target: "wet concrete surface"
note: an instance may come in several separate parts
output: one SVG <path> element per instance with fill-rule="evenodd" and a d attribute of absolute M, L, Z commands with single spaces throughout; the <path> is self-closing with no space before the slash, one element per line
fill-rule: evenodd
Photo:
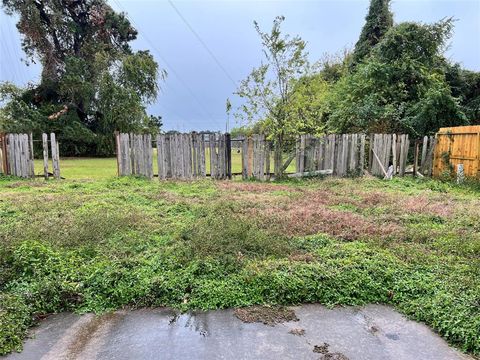
<path fill-rule="evenodd" d="M 399 360 L 406 359 L 438 360 L 471 359 L 448 346 L 446 342 L 424 325 L 406 319 L 389 307 L 377 305 L 328 309 L 322 306 L 313 304 L 293 308 L 299 320 L 270 326 L 259 323 L 244 323 L 234 316 L 233 310 L 225 310 L 179 314 L 168 308 L 119 311 L 99 316 L 88 314 L 81 316 L 69 313 L 54 315 L 42 321 L 39 326 L 33 329 L 30 337 L 25 343 L 23 352 L 11 354 L 5 358 L 9 360 L 52 359 L 217 359 L 324 359 L 350 360 L 363 359 Z"/>

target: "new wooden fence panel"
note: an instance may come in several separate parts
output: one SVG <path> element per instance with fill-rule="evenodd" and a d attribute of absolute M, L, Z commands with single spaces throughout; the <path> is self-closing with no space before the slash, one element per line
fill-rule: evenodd
<path fill-rule="evenodd" d="M 441 128 L 437 134 L 436 140 L 437 142 L 434 153 L 433 176 L 439 176 L 445 173 L 456 172 L 458 164 L 463 164 L 465 177 L 480 178 L 480 126 L 460 126 L 462 127 Z"/>

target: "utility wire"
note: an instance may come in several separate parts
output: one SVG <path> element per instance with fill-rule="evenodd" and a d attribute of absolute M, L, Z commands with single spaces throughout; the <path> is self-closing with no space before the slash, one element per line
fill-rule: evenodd
<path fill-rule="evenodd" d="M 196 101 L 200 108 L 219 128 L 223 127 L 210 113 L 204 106 L 193 91 L 178 73 L 175 69 L 165 58 L 154 44 L 143 31 L 140 31 L 140 27 L 138 25 L 127 13 L 124 7 L 120 4 L 118 0 L 113 0 L 117 5 L 124 13 L 128 20 L 139 30 L 139 34 L 143 37 L 163 62 L 171 71 L 181 84 L 185 88 L 192 98 Z"/>
<path fill-rule="evenodd" d="M 17 59 L 15 57 L 15 45 L 13 42 L 13 37 L 11 32 L 11 28 L 12 24 L 7 16 L 6 20 L 2 26 L 2 38 L 5 37 L 5 41 L 2 41 L 2 46 L 4 49 L 4 53 L 6 53 L 8 60 L 7 62 L 2 61 L 2 71 L 3 69 L 7 70 L 7 64 L 10 64 L 9 69 L 12 75 L 13 83 L 17 83 L 17 85 L 21 86 L 23 80 L 21 74 L 21 70 L 19 70 Z"/>
<path fill-rule="evenodd" d="M 208 53 L 225 75 L 232 83 L 236 88 L 238 85 L 237 83 L 220 62 L 213 52 L 210 49 L 200 36 L 193 28 L 182 14 L 174 4 L 172 0 L 168 0 L 169 3 L 174 10 L 188 28 L 193 34 L 203 47 Z"/>

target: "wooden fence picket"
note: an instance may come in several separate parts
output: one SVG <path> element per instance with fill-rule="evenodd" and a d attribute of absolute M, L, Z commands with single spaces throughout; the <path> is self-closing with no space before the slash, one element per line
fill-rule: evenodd
<path fill-rule="evenodd" d="M 241 149 L 241 173 L 243 180 L 251 176 L 260 180 L 270 179 L 271 146 L 264 136 L 257 134 L 232 140 L 229 134 L 213 133 L 193 133 L 185 134 L 158 134 L 154 140 L 156 144 L 158 176 L 160 180 L 169 179 L 198 179 L 206 176 L 206 160 L 209 160 L 211 179 L 232 179 L 232 142 L 241 142 L 235 149 Z M 354 175 L 358 176 L 363 175 L 366 163 L 367 138 L 369 142 L 368 170 L 375 176 L 384 176 L 391 164 L 393 168 L 393 174 L 405 175 L 410 145 L 408 135 L 386 134 L 373 134 L 368 137 L 364 134 L 330 134 L 318 137 L 304 134 L 297 137 L 295 151 L 289 158 L 288 164 L 294 157 L 297 175 L 314 174 L 331 174 L 341 177 Z M 136 174 L 150 178 L 154 177 L 153 168 L 153 157 L 152 136 L 148 134 L 117 134 L 118 171 L 120 176 Z M 32 161 L 28 142 L 32 139 L 27 135 L 18 137 L 11 133 L 6 140 L 12 144 L 14 160 L 8 158 L 18 172 L 30 172 Z M 420 173 L 425 176 L 431 172 L 434 141 L 434 137 L 424 137 L 421 152 Z M 52 147 L 52 158 L 56 157 L 57 150 Z M 209 151 L 209 159 L 205 159 L 207 146 Z M 20 156 L 20 164 L 15 160 L 15 156 Z"/>

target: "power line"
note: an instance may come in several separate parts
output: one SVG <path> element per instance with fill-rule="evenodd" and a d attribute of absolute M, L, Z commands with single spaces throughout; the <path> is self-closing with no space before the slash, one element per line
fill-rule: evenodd
<path fill-rule="evenodd" d="M 23 78 L 21 69 L 19 69 L 19 65 L 17 60 L 15 56 L 16 51 L 15 48 L 15 44 L 13 41 L 13 36 L 11 28 L 12 24 L 7 16 L 6 20 L 2 26 L 2 35 L 6 37 L 5 41 L 2 41 L 2 46 L 5 50 L 4 53 L 6 53 L 9 60 L 4 65 L 2 61 L 2 68 L 8 68 L 5 66 L 8 62 L 10 65 L 10 70 L 13 77 L 13 83 L 17 83 L 17 85 L 22 86 Z M 8 30 L 8 34 L 6 33 Z"/>
<path fill-rule="evenodd" d="M 236 88 L 238 85 L 237 83 L 220 62 L 213 52 L 210 49 L 200 36 L 193 28 L 182 14 L 174 4 L 172 0 L 168 0 L 169 3 L 181 19 L 193 34 L 203 47 L 205 49 L 225 75 L 232 83 Z"/>
<path fill-rule="evenodd" d="M 178 73 L 175 69 L 162 55 L 160 51 L 148 37 L 143 31 L 140 31 L 140 27 L 138 25 L 127 13 L 124 7 L 117 0 L 113 0 L 117 5 L 125 14 L 127 18 L 139 31 L 139 33 L 157 54 L 163 62 L 171 71 L 181 84 L 187 91 L 192 98 L 196 101 L 199 107 L 210 119 L 212 121 L 220 128 L 223 127 L 210 113 L 203 105 L 191 88 L 188 85 Z"/>

